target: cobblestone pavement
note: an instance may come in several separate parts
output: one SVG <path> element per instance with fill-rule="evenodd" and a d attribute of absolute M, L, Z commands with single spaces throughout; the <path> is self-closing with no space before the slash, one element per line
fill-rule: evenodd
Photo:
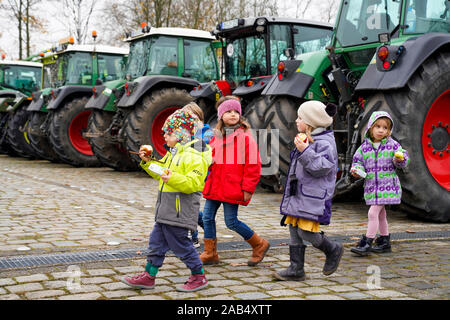
<path fill-rule="evenodd" d="M 450 253 L 448 237 L 439 238 L 399 240 L 393 242 L 393 253 L 356 257 L 349 251 L 354 243 L 345 242 L 345 252 L 338 271 L 329 277 L 321 274 L 324 255 L 310 245 L 307 250 L 305 270 L 308 278 L 301 282 L 282 282 L 274 280 L 272 273 L 290 265 L 287 244 L 288 233 L 287 228 L 280 226 L 279 204 L 282 196 L 261 189 L 256 192 L 249 207 L 240 207 L 239 217 L 260 235 L 272 241 L 273 246 L 262 263 L 255 267 L 246 266 L 246 262 L 251 253 L 250 247 L 244 242 L 241 248 L 220 251 L 221 264 L 213 266 L 205 266 L 209 288 L 193 293 L 178 293 L 174 287 L 186 280 L 190 272 L 181 261 L 172 255 L 168 256 L 158 275 L 156 288 L 152 290 L 132 290 L 119 281 L 123 276 L 141 273 L 146 259 L 127 259 L 25 268 L 0 269 L 0 300 L 35 299 L 133 299 L 234 299 L 310 299 L 448 299 L 450 295 Z M 74 168 L 67 165 L 0 155 L 0 258 L 31 256 L 60 252 L 79 252 L 134 248 L 145 248 L 154 223 L 153 212 L 158 183 L 142 172 L 122 173 L 106 168 Z M 351 236 L 351 241 L 366 231 L 368 208 L 362 203 L 334 203 L 332 224 L 321 229 L 330 237 Z M 404 211 L 387 210 L 391 234 L 410 234 L 435 231 L 450 231 L 450 224 L 440 224 L 408 219 Z M 241 242 L 240 236 L 225 227 L 220 208 L 217 223 L 218 243 Z"/>

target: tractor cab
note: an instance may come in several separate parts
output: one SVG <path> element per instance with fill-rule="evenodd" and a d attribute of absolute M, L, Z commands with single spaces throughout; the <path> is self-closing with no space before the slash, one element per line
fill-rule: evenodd
<path fill-rule="evenodd" d="M 0 61 L 0 88 L 2 97 L 8 91 L 18 91 L 27 96 L 30 96 L 33 91 L 41 88 L 42 63 L 23 61 Z"/>
<path fill-rule="evenodd" d="M 232 94 L 244 98 L 249 102 L 258 95 L 268 82 L 273 74 L 277 72 L 278 61 L 289 59 L 285 54 L 285 49 L 292 48 L 295 56 L 306 53 L 324 49 L 330 42 L 332 34 L 332 25 L 327 23 L 296 19 L 269 17 L 258 17 L 256 18 L 245 18 L 222 22 L 211 32 L 221 42 L 222 52 L 222 65 L 223 69 L 222 80 L 217 82 L 213 85 L 203 85 L 190 93 L 195 97 L 203 98 L 210 103 L 214 103 L 221 96 Z"/>

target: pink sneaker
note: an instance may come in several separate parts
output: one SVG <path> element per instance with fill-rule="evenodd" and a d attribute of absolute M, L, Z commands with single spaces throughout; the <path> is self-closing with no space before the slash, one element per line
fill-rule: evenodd
<path fill-rule="evenodd" d="M 186 292 L 191 292 L 195 291 L 200 290 L 208 286 L 207 280 L 204 274 L 195 274 L 190 276 L 187 282 L 183 285 L 176 287 L 177 291 Z"/>
<path fill-rule="evenodd" d="M 133 288 L 138 289 L 153 289 L 155 285 L 155 281 L 156 277 L 154 277 L 150 276 L 147 272 L 144 272 L 138 275 L 137 275 L 130 278 L 128 277 L 124 277 L 121 281 L 126 284 Z"/>

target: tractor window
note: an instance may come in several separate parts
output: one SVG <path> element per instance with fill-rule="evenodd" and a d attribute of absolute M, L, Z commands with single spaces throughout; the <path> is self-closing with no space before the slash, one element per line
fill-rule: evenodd
<path fill-rule="evenodd" d="M 44 65 L 43 76 L 43 88 L 57 87 L 57 72 L 58 64 L 56 63 L 49 63 L 51 64 L 46 64 Z"/>
<path fill-rule="evenodd" d="M 347 0 L 343 2 L 342 9 L 337 26 L 336 37 L 340 44 L 344 47 L 369 43 L 378 42 L 378 34 L 383 33 L 390 32 L 398 25 L 400 20 L 399 13 L 400 2 L 388 0 Z"/>
<path fill-rule="evenodd" d="M 63 82 L 65 85 L 69 84 L 92 85 L 92 58 L 91 53 L 85 52 L 77 52 L 75 53 L 68 53 L 64 54 L 64 58 L 60 61 L 59 65 L 58 76 L 58 80 Z"/>
<path fill-rule="evenodd" d="M 26 91 L 33 91 L 41 88 L 41 81 L 42 69 L 40 68 L 25 66 L 13 65 L 2 67 L 3 71 L 3 75 L 2 84 L 9 88 Z"/>
<path fill-rule="evenodd" d="M 293 26 L 298 32 L 294 34 L 294 37 L 296 60 L 298 56 L 304 53 L 312 52 L 322 50 L 331 42 L 331 38 L 333 31 L 328 29 L 322 28 L 310 27 L 297 25 L 299 26 Z"/>
<path fill-rule="evenodd" d="M 178 39 L 174 37 L 164 37 L 160 37 L 152 38 L 150 48 L 150 52 L 148 74 L 159 75 L 165 75 L 178 76 L 178 56 L 177 52 L 178 44 Z"/>
<path fill-rule="evenodd" d="M 408 10 L 406 11 L 405 18 L 405 23 L 409 27 L 405 29 L 405 33 L 422 33 L 439 32 L 450 33 L 450 1 L 434 0 L 408 0 L 407 5 Z"/>
<path fill-rule="evenodd" d="M 284 54 L 284 50 L 287 48 L 292 48 L 292 44 L 290 34 L 290 25 L 281 25 L 271 24 L 270 27 L 270 47 L 271 69 L 271 73 L 275 75 L 278 62 L 281 61 L 288 59 Z M 265 75 L 265 69 L 263 73 L 259 72 L 259 76 Z"/>
<path fill-rule="evenodd" d="M 135 41 L 131 43 L 129 56 L 127 61 L 126 74 L 127 75 L 131 76 L 132 79 L 135 79 L 139 77 L 144 75 L 147 70 L 147 65 L 149 50 L 149 39 L 145 39 L 143 40 Z"/>
<path fill-rule="evenodd" d="M 228 43 L 226 49 L 226 70 L 227 76 L 225 77 L 237 83 L 248 78 L 264 75 L 267 73 L 266 57 L 266 49 L 264 37 L 254 35 L 244 38 L 237 39 Z"/>
<path fill-rule="evenodd" d="M 110 81 L 119 79 L 122 75 L 122 64 L 123 56 L 119 55 L 110 55 L 98 54 L 98 60 L 99 78 L 103 81 Z"/>
<path fill-rule="evenodd" d="M 184 56 L 185 60 L 184 65 L 185 68 L 184 72 L 194 79 L 200 82 L 208 82 L 217 78 L 217 72 L 214 54 L 210 41 L 184 40 Z"/>

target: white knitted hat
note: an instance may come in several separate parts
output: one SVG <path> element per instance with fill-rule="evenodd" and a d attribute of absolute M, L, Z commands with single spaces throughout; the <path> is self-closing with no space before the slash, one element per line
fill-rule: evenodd
<path fill-rule="evenodd" d="M 330 103 L 326 106 L 322 102 L 318 101 L 308 101 L 301 104 L 298 110 L 298 116 L 307 124 L 313 127 L 313 128 L 326 127 L 330 126 L 333 122 L 333 117 L 336 112 L 336 106 Z"/>

